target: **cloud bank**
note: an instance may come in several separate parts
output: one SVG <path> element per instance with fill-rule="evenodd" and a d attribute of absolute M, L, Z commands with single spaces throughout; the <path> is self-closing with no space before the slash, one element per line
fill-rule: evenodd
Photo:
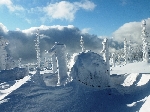
<path fill-rule="evenodd" d="M 22 58 L 22 60 L 27 61 L 35 61 L 36 57 L 35 45 L 34 40 L 36 39 L 36 35 L 38 28 L 41 35 L 40 43 L 41 53 L 44 54 L 45 50 L 49 50 L 53 46 L 55 42 L 66 44 L 67 48 L 67 52 L 71 54 L 77 52 L 81 52 L 80 41 L 80 37 L 83 36 L 84 41 L 84 45 L 87 50 L 91 50 L 98 53 L 101 51 L 102 47 L 102 42 L 104 38 L 103 37 L 99 37 L 96 35 L 92 35 L 88 33 L 89 28 L 84 29 L 80 29 L 72 25 L 64 26 L 57 25 L 49 26 L 42 25 L 39 27 L 33 27 L 24 30 L 16 29 L 16 31 L 9 31 L 1 22 L 0 25 L 0 35 L 9 40 L 10 44 L 8 46 L 8 50 L 11 56 L 12 56 L 16 59 Z M 113 35 L 113 38 L 109 40 L 110 44 L 110 47 L 113 48 L 120 49 L 118 48 L 124 47 L 120 43 L 124 42 L 123 41 L 125 37 L 128 41 L 130 40 L 137 43 L 142 43 L 141 34 L 141 30 L 142 30 L 141 26 L 141 22 L 129 22 L 131 23 L 126 23 L 115 31 L 112 35 Z M 146 18 L 147 26 L 147 31 L 149 34 L 150 30 L 150 18 L 148 18 L 147 20 Z M 150 41 L 150 36 L 149 39 Z"/>
<path fill-rule="evenodd" d="M 141 43 L 142 39 L 141 36 L 142 32 L 141 34 L 142 27 L 141 26 L 142 22 L 141 21 L 139 22 L 132 22 L 126 23 L 118 29 L 113 33 L 114 40 L 118 41 L 119 42 L 123 42 L 123 41 L 125 37 L 128 41 L 131 40 L 132 42 Z M 147 32 L 150 33 L 150 18 L 146 19 L 145 19 L 147 24 L 146 27 Z"/>

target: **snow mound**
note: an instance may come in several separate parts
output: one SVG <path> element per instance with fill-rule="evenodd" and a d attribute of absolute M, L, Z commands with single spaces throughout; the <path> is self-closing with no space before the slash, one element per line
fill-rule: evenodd
<path fill-rule="evenodd" d="M 76 80 L 88 86 L 95 87 L 103 89 L 111 86 L 109 85 L 110 79 L 108 75 L 107 74 L 107 70 L 106 63 L 103 59 L 103 57 L 96 53 L 89 51 L 86 52 L 83 52 L 76 56 L 75 58 L 76 60 L 75 59 L 75 64 L 73 66 L 71 70 L 71 75 L 73 78 L 73 80 Z"/>

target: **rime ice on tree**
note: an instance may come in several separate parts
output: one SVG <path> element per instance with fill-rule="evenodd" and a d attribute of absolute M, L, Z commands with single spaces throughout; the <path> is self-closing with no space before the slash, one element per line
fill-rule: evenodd
<path fill-rule="evenodd" d="M 109 57 L 109 53 L 108 40 L 109 39 L 105 38 L 102 43 L 103 44 L 103 48 L 101 52 L 103 53 L 103 57 L 107 65 L 107 72 L 108 70 L 107 74 L 110 75 L 110 70 Z"/>
<path fill-rule="evenodd" d="M 41 59 L 40 56 L 40 49 L 39 45 L 40 43 L 40 39 L 39 30 L 36 34 L 37 37 L 35 41 L 36 42 L 35 45 L 36 49 L 35 47 L 37 54 L 37 67 L 40 68 Z"/>
<path fill-rule="evenodd" d="M 111 61 L 114 68 L 115 66 L 115 53 L 112 53 L 111 57 Z"/>
<path fill-rule="evenodd" d="M 1 37 L 0 38 L 0 54 L 1 52 L 0 57 L 0 70 L 4 70 L 8 67 L 6 67 L 7 63 L 7 52 L 5 48 L 8 44 L 8 41 L 5 39 Z"/>
<path fill-rule="evenodd" d="M 142 26 L 142 35 L 141 35 L 143 43 L 143 51 L 142 49 L 143 53 L 143 61 L 148 62 L 149 61 L 148 48 L 147 36 L 148 38 L 147 34 L 146 29 L 146 22 L 144 19 L 142 22 L 141 28 Z"/>
<path fill-rule="evenodd" d="M 127 42 L 125 37 L 124 40 L 124 56 L 125 64 L 127 64 L 127 57 L 128 59 L 127 54 Z"/>
<path fill-rule="evenodd" d="M 48 53 L 49 52 L 45 50 L 44 58 L 44 62 L 43 66 L 45 69 L 49 69 L 53 66 L 51 64 L 52 60 L 51 62 L 52 58 L 49 57 Z"/>
<path fill-rule="evenodd" d="M 53 70 L 53 72 L 55 72 L 57 67 L 58 76 L 58 80 L 57 85 L 61 85 L 65 84 L 68 77 L 67 72 L 66 56 L 65 49 L 66 51 L 66 46 L 64 44 L 60 44 L 56 42 L 54 46 L 49 50 L 49 52 L 52 56 Z"/>
<path fill-rule="evenodd" d="M 131 41 L 129 41 L 128 54 L 129 61 L 131 64 L 132 60 L 132 52 L 131 45 Z"/>
<path fill-rule="evenodd" d="M 83 38 L 81 35 L 80 43 L 81 49 L 82 47 L 82 52 L 84 52 L 85 51 Z"/>
<path fill-rule="evenodd" d="M 57 61 L 59 60 L 56 59 L 56 55 L 55 52 L 52 56 L 52 69 L 54 74 L 57 70 Z"/>

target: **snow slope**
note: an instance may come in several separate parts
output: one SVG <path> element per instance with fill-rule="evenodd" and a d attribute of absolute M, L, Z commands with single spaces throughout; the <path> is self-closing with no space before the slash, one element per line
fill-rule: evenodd
<path fill-rule="evenodd" d="M 0 99 L 1 97 L 0 106 L 0 110 L 3 110 L 5 112 L 139 112 L 149 112 L 150 108 L 149 107 L 150 99 L 149 94 L 150 96 L 150 73 L 125 73 L 122 69 L 122 74 L 116 73 L 111 73 L 110 79 L 108 80 L 107 77 L 101 74 L 100 82 L 104 78 L 105 80 L 111 81 L 111 86 L 102 89 L 94 86 L 88 86 L 92 84 L 94 85 L 98 84 L 93 82 L 98 79 L 94 78 L 92 80 L 88 77 L 88 73 L 87 71 L 91 72 L 91 76 L 93 77 L 95 72 L 100 70 L 105 72 L 105 67 L 104 70 L 101 70 L 101 67 L 96 69 L 89 67 L 94 63 L 98 64 L 102 62 L 101 58 L 96 54 L 93 53 L 87 55 L 87 58 L 82 59 L 82 55 L 86 55 L 86 54 L 82 53 L 78 58 L 76 58 L 74 66 L 76 70 L 73 68 L 72 77 L 75 78 L 77 77 L 82 80 L 87 77 L 87 86 L 84 81 L 80 81 L 75 79 L 64 86 L 46 86 L 41 78 L 40 72 L 36 72 L 36 74 L 31 76 L 31 81 L 30 76 L 26 76 L 26 77 L 18 81 L 5 82 L 0 84 L 1 90 Z M 89 61 L 93 60 L 91 64 L 87 61 L 88 57 L 90 55 L 98 58 L 90 59 Z M 95 59 L 99 58 L 99 63 L 95 62 Z M 125 67 L 130 69 L 130 65 Z M 101 82 L 103 86 L 106 84 Z M 81 60 L 83 63 L 80 65 Z M 79 75 L 77 71 L 81 73 Z M 79 60 L 78 60 L 80 57 L 80 62 Z"/>
<path fill-rule="evenodd" d="M 53 87 L 42 86 L 38 85 L 31 80 L 26 83 L 16 90 L 12 92 L 12 93 L 5 97 L 5 100 L 8 99 L 8 102 L 3 102 L 0 106 L 0 110 L 4 110 L 6 112 L 14 111 L 15 112 L 67 112 L 92 112 L 90 111 L 99 112 L 129 112 L 135 112 L 139 110 L 144 102 L 143 101 L 142 99 L 149 95 L 150 91 L 147 91 L 148 88 L 150 88 L 150 84 L 148 81 L 148 83 L 144 85 L 135 92 L 133 92 L 129 94 L 122 94 L 117 91 L 117 90 L 112 88 L 101 90 L 97 88 L 87 86 L 75 80 L 69 83 L 65 86 Z M 25 79 L 24 78 L 21 82 L 25 81 Z M 20 84 L 18 83 L 18 85 L 22 85 Z"/>

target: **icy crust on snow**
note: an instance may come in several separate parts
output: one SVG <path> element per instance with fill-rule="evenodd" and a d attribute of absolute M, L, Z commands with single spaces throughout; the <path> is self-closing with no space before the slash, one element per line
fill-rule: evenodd
<path fill-rule="evenodd" d="M 108 84 L 110 83 L 110 79 L 107 73 L 107 70 L 106 63 L 103 59 L 103 57 L 96 53 L 89 51 L 86 52 L 83 52 L 76 56 L 75 59 L 75 63 L 72 68 L 71 71 L 71 75 L 73 78 L 73 80 L 76 80 L 88 86 L 95 87 L 99 88 L 104 89 L 111 86 Z"/>
<path fill-rule="evenodd" d="M 18 80 L 23 78 L 28 75 L 28 70 L 25 68 L 19 68 L 18 67 L 8 70 L 4 70 L 0 71 L 0 82 L 5 82 L 9 81 Z"/>

